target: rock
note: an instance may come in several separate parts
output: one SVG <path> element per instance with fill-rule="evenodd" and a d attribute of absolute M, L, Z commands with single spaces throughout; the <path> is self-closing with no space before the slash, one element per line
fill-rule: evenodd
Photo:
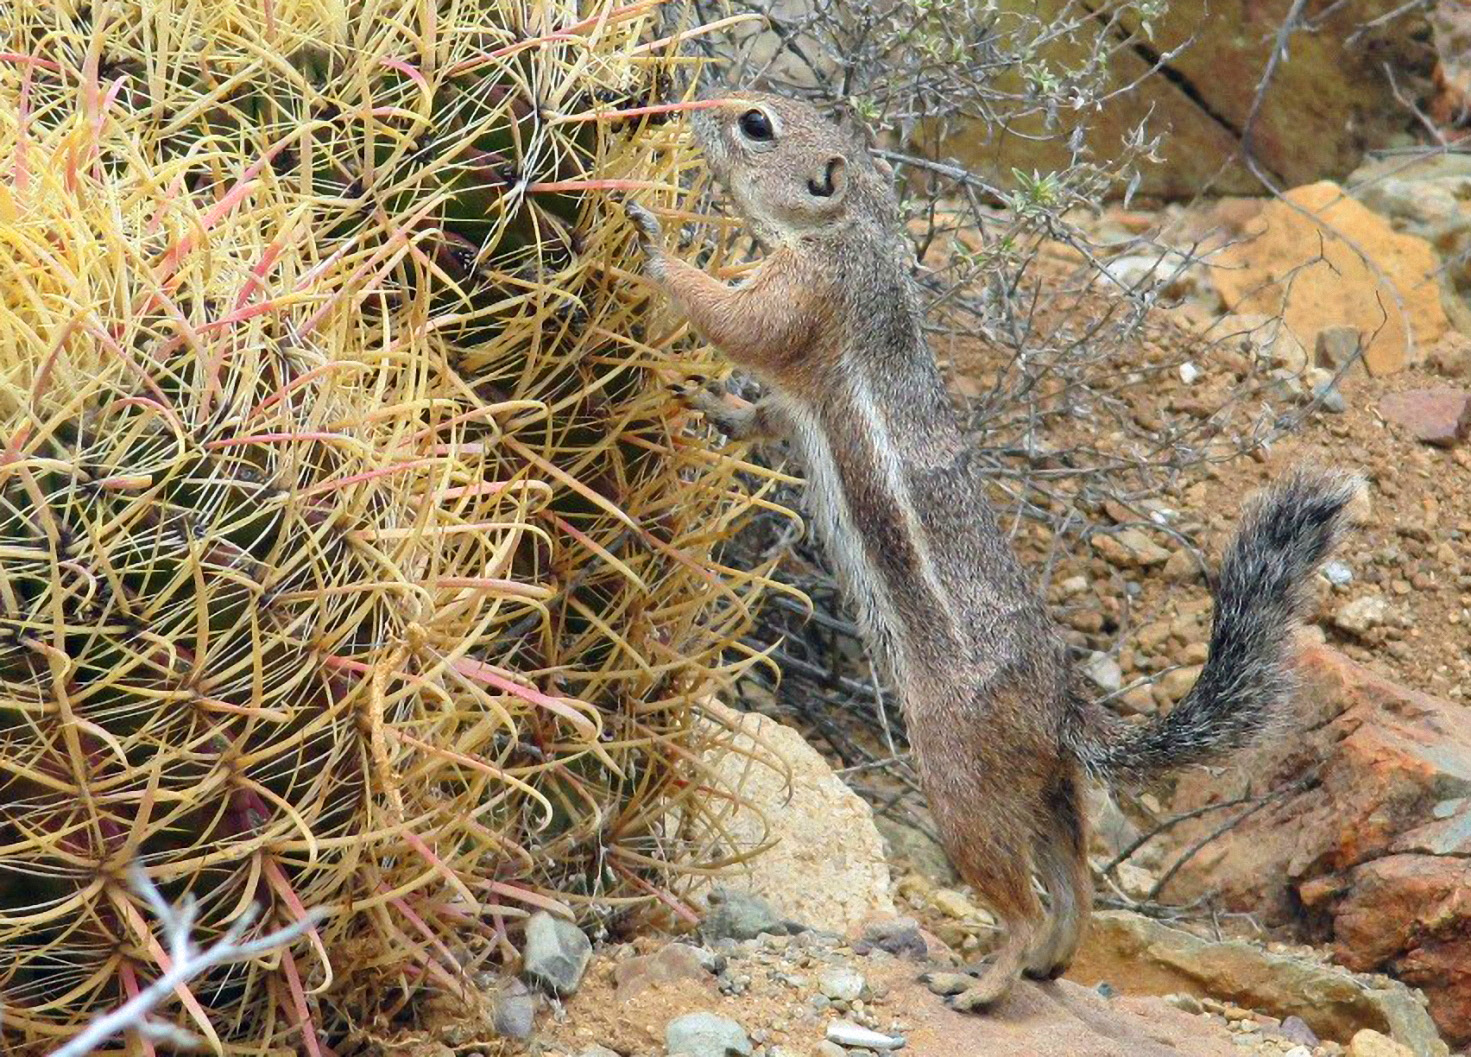
<path fill-rule="evenodd" d="M 818 989 L 820 993 L 832 1000 L 837 1001 L 851 1002 L 860 998 L 863 994 L 866 984 L 862 974 L 845 966 L 836 966 L 823 970 L 818 977 Z"/>
<path fill-rule="evenodd" d="M 1064 600 L 1084 593 L 1088 590 L 1089 582 L 1085 576 L 1075 575 L 1065 579 L 1059 583 L 1059 590 Z"/>
<path fill-rule="evenodd" d="M 1374 518 L 1372 497 L 1366 481 L 1364 486 L 1357 489 L 1345 509 L 1345 513 L 1351 525 L 1361 527 L 1372 524 Z"/>
<path fill-rule="evenodd" d="M 1359 357 L 1362 346 L 1362 335 L 1355 326 L 1331 325 L 1319 330 L 1316 337 L 1314 360 L 1318 367 L 1335 372 L 1353 363 L 1353 370 L 1363 373 L 1362 361 Z"/>
<path fill-rule="evenodd" d="M 1168 672 L 1161 678 L 1159 685 L 1172 702 L 1180 702 L 1196 684 L 1203 669 L 1203 665 L 1197 665 L 1174 669 Z"/>
<path fill-rule="evenodd" d="M 1147 899 L 1157 881 L 1155 875 L 1143 868 L 1125 861 L 1116 868 L 1116 877 L 1125 894 L 1135 899 Z"/>
<path fill-rule="evenodd" d="M 1122 687 L 1122 671 L 1117 661 L 1107 653 L 1095 652 L 1080 666 L 1085 675 L 1096 685 L 1107 693 L 1113 693 Z"/>
<path fill-rule="evenodd" d="M 1364 864 L 1351 871 L 1351 886 L 1334 905 L 1334 953 L 1347 967 L 1363 970 L 1389 967 L 1399 977 L 1422 987 L 1429 995 L 1432 1011 L 1448 1038 L 1461 1045 L 1471 1039 L 1471 861 L 1463 856 L 1471 852 L 1471 816 L 1463 819 L 1464 847 L 1459 854 L 1392 854 Z"/>
<path fill-rule="evenodd" d="M 990 913 L 979 907 L 964 894 L 954 889 L 940 888 L 933 893 L 930 900 L 932 906 L 949 917 L 960 920 L 991 919 Z"/>
<path fill-rule="evenodd" d="M 1430 94 L 1429 79 L 1437 61 L 1424 16 L 1393 18 L 1394 0 L 1359 0 L 1325 9 L 1314 33 L 1294 36 L 1290 61 L 1281 63 L 1259 107 L 1254 103 L 1264 68 L 1291 5 L 1287 0 L 1272 0 L 1232 9 L 1230 19 L 1208 0 L 1175 0 L 1166 7 L 1121 11 L 1119 23 L 1038 36 L 1037 67 L 1054 70 L 1077 70 L 1090 53 L 1108 56 L 1110 79 L 1101 90 L 1112 94 L 1106 107 L 1085 95 L 1077 106 L 1051 107 L 1052 115 L 1001 123 L 948 114 L 935 156 L 955 156 L 983 177 L 1005 182 L 1014 170 L 1063 171 L 1075 163 L 1068 147 L 1075 129 L 1082 147 L 1096 157 L 1115 157 L 1119 146 L 1142 121 L 1159 140 L 1160 163 L 1140 166 L 1139 194 L 1168 200 L 1192 198 L 1201 194 L 1260 195 L 1261 183 L 1241 162 L 1240 130 L 1253 118 L 1252 156 L 1276 186 L 1289 186 L 1327 174 L 1341 178 L 1353 170 L 1366 149 L 1391 145 L 1408 127 L 1395 92 L 1413 99 Z M 1044 25 L 1064 26 L 1071 8 L 1061 0 L 1008 0 L 1001 18 L 1039 17 Z M 1027 96 L 1028 86 L 1018 73 L 998 80 L 996 90 Z M 1151 76 L 1158 55 L 1169 55 L 1170 77 Z M 1108 33 L 1130 34 L 1140 47 L 1117 48 Z M 1353 34 L 1377 18 L 1372 44 Z M 1101 44 L 1089 38 L 1090 32 L 1105 36 Z M 1148 34 L 1138 23 L 1148 18 Z M 1384 69 L 1395 71 L 1392 85 Z"/>
<path fill-rule="evenodd" d="M 1325 647 L 1304 648 L 1298 662 L 1297 735 L 1276 739 L 1244 754 L 1231 777 L 1182 774 L 1167 813 L 1187 812 L 1240 795 L 1245 790 L 1285 790 L 1278 798 L 1212 841 L 1176 873 L 1163 897 L 1186 903 L 1209 894 L 1231 911 L 1257 914 L 1267 927 L 1292 927 L 1306 920 L 1316 923 L 1310 938 L 1327 937 L 1338 960 L 1356 971 L 1388 972 L 1425 993 L 1431 1013 L 1448 1041 L 1459 1046 L 1471 1039 L 1471 805 L 1441 806 L 1471 796 L 1471 709 L 1392 684 Z M 1220 825 L 1209 816 L 1185 822 L 1160 839 L 1166 862 Z M 1307 1012 L 1292 1009 L 1323 1036 L 1348 1038 L 1344 1032 L 1326 1032 Z M 1429 1052 L 1410 1038 L 1395 1036 L 1419 1052 Z M 1358 1025 L 1386 1032 L 1385 1025 L 1368 1022 Z M 1309 772 L 1316 772 L 1312 784 L 1298 785 Z"/>
<path fill-rule="evenodd" d="M 1111 258 L 1103 262 L 1103 271 L 1120 286 L 1129 291 L 1144 294 L 1156 292 L 1176 301 L 1195 292 L 1202 283 L 1202 267 L 1179 252 L 1165 249 L 1155 252 L 1128 254 Z"/>
<path fill-rule="evenodd" d="M 1317 347 L 1317 334 L 1326 327 L 1350 326 L 1370 336 L 1363 357 L 1370 375 L 1383 376 L 1402 369 L 1409 364 L 1404 333 L 1407 318 L 1418 351 L 1430 347 L 1450 329 L 1435 277 L 1439 264 L 1432 248 L 1422 239 L 1394 232 L 1389 223 L 1344 193 L 1338 185 L 1324 180 L 1286 192 L 1286 201 L 1271 201 L 1248 227 L 1249 239 L 1226 247 L 1213 258 L 1212 278 L 1227 306 L 1235 312 L 1271 313 L 1282 302 L 1284 280 L 1292 276 L 1283 318 L 1293 334 Z M 1366 253 L 1404 303 L 1404 315 L 1393 297 L 1381 290 L 1373 270 L 1366 266 L 1345 237 Z"/>
<path fill-rule="evenodd" d="M 712 767 L 714 779 L 763 811 L 765 818 L 733 801 L 721 822 L 736 851 L 748 851 L 774 840 L 774 846 L 741 866 L 725 870 L 722 879 L 768 901 L 779 918 L 843 935 L 872 916 L 895 915 L 885 848 L 868 805 L 833 772 L 822 758 L 795 730 L 765 716 L 738 712 L 711 700 L 704 707 L 711 721 L 726 729 L 723 747 L 707 751 L 705 762 Z"/>
<path fill-rule="evenodd" d="M 750 1057 L 753 1051 L 751 1040 L 740 1024 L 730 1018 L 707 1012 L 697 1012 L 674 1018 L 667 1027 L 665 1039 L 667 1052 L 672 1057 Z"/>
<path fill-rule="evenodd" d="M 1299 1017 L 1294 1015 L 1284 1018 L 1279 1029 L 1283 1037 L 1290 1041 L 1310 1047 L 1316 1047 L 1320 1042 L 1319 1036 Z"/>
<path fill-rule="evenodd" d="M 1162 570 L 1163 575 L 1167 581 L 1180 584 L 1188 584 L 1200 581 L 1203 577 L 1202 569 L 1190 552 L 1184 549 L 1179 549 L 1171 553 Z"/>
<path fill-rule="evenodd" d="M 916 871 L 937 882 L 947 884 L 958 881 L 958 876 L 943 847 L 931 834 L 918 827 L 885 815 L 874 817 L 874 823 L 888 846 L 894 858 L 907 861 Z"/>
<path fill-rule="evenodd" d="M 1324 577 L 1332 584 L 1336 586 L 1343 586 L 1353 582 L 1354 576 L 1351 567 L 1345 562 L 1335 558 L 1324 565 L 1323 572 Z"/>
<path fill-rule="evenodd" d="M 1380 415 L 1403 428 L 1419 442 L 1445 447 L 1452 447 L 1471 433 L 1471 391 L 1442 388 L 1415 390 L 1384 395 L 1379 402 Z"/>
<path fill-rule="evenodd" d="M 835 1043 L 824 1040 L 817 1045 L 816 1051 L 817 1057 L 848 1057 L 848 1051 L 843 1047 Z"/>
<path fill-rule="evenodd" d="M 726 886 L 718 886 L 707 895 L 709 909 L 701 925 L 702 931 L 707 939 L 750 940 L 763 934 L 786 935 L 801 929 L 779 915 L 767 900 L 750 892 Z"/>
<path fill-rule="evenodd" d="M 1109 911 L 1097 913 L 1068 979 L 1087 984 L 1107 979 L 1130 990 L 1160 993 L 1184 991 L 1208 996 L 1279 1017 L 1298 1016 L 1320 1036 L 1346 1039 L 1367 1026 L 1408 1045 L 1414 1057 L 1447 1057 L 1449 1050 L 1438 1038 L 1434 1023 L 1411 991 L 1393 980 L 1364 977 L 1314 960 L 1272 953 L 1244 941 L 1212 942 L 1133 913 Z"/>
<path fill-rule="evenodd" d="M 1192 385 L 1201 377 L 1201 370 L 1194 364 L 1188 361 L 1181 364 L 1179 368 L 1179 375 L 1183 384 L 1188 385 Z"/>
<path fill-rule="evenodd" d="M 875 950 L 881 950 L 893 956 L 923 961 L 929 956 L 929 944 L 917 921 L 909 917 L 898 917 L 871 922 L 862 928 L 852 944 L 856 954 L 866 955 Z"/>
<path fill-rule="evenodd" d="M 1366 595 L 1354 599 L 1339 607 L 1332 617 L 1335 626 L 1354 635 L 1362 637 L 1372 630 L 1385 624 L 1389 617 L 1389 603 L 1380 595 Z"/>
<path fill-rule="evenodd" d="M 1261 313 L 1233 312 L 1214 321 L 1206 333 L 1207 339 L 1224 343 L 1229 347 L 1239 347 L 1264 366 L 1286 370 L 1290 377 L 1303 372 L 1308 366 L 1308 354 L 1293 331 L 1279 318 Z"/>
<path fill-rule="evenodd" d="M 1155 543 L 1139 529 L 1127 528 L 1113 534 L 1098 532 L 1090 537 L 1094 549 L 1109 563 L 1119 568 L 1146 568 L 1165 563 L 1169 557 L 1169 552 Z"/>
<path fill-rule="evenodd" d="M 525 930 L 525 946 L 523 952 L 523 973 L 542 988 L 557 996 L 572 995 L 577 989 L 591 957 L 591 944 L 586 935 L 573 923 L 544 911 L 538 911 L 528 919 Z"/>
<path fill-rule="evenodd" d="M 1337 387 L 1334 374 L 1323 368 L 1315 367 L 1308 370 L 1306 377 L 1309 388 L 1308 398 L 1317 401 L 1322 409 L 1334 414 L 1343 414 L 1347 409 L 1347 403 L 1342 393 Z"/>
<path fill-rule="evenodd" d="M 861 1047 L 880 1052 L 894 1051 L 903 1048 L 906 1040 L 901 1036 L 889 1035 L 877 1032 L 846 1020 L 836 1020 L 829 1023 L 826 1030 L 826 1040 L 847 1047 Z"/>
<path fill-rule="evenodd" d="M 578 1057 L 622 1057 L 617 1052 L 601 1045 L 593 1045 L 579 1052 Z"/>
<path fill-rule="evenodd" d="M 1348 1057 L 1414 1057 L 1413 1051 L 1376 1031 L 1369 1029 L 1364 1029 L 1354 1035 L 1348 1047 Z"/>
<path fill-rule="evenodd" d="M 1454 379 L 1471 379 L 1471 339 L 1456 333 L 1448 333 L 1430 351 L 1427 357 L 1429 366 L 1443 376 Z"/>
<path fill-rule="evenodd" d="M 533 1031 L 536 1008 L 536 997 L 520 979 L 512 978 L 500 990 L 493 1002 L 492 1024 L 497 1034 L 503 1037 L 524 1040 L 530 1037 Z"/>
<path fill-rule="evenodd" d="M 619 962 L 613 968 L 619 1003 L 626 1003 L 646 989 L 657 988 L 685 980 L 694 981 L 714 991 L 714 981 L 711 973 L 710 954 L 688 944 L 675 942 L 667 945 L 651 955 L 636 957 Z"/>

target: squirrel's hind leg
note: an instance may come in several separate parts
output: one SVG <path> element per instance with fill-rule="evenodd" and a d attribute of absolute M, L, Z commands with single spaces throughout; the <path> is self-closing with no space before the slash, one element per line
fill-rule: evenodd
<path fill-rule="evenodd" d="M 1027 958 L 1025 972 L 1028 977 L 1041 980 L 1056 979 L 1068 968 L 1080 942 L 1091 910 L 1092 880 L 1087 860 L 1087 821 L 1078 786 L 1079 776 L 1069 775 L 1058 782 L 1046 799 L 1052 823 L 1038 833 L 1034 852 L 1037 872 L 1047 892 L 1050 912 L 1047 927 L 1039 933 Z"/>
<path fill-rule="evenodd" d="M 1025 968 L 1039 936 L 1046 931 L 1046 920 L 1041 903 L 1031 884 L 1031 849 L 1021 849 L 1018 854 L 988 856 L 990 867 L 965 877 L 974 886 L 980 899 L 996 913 L 1006 930 L 1005 940 L 977 981 L 950 1000 L 951 1007 L 964 1012 L 981 1012 L 989 1009 L 1006 997 Z"/>

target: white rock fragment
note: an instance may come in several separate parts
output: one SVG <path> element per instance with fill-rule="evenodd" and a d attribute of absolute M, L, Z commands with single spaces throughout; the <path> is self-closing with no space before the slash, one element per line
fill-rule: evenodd
<path fill-rule="evenodd" d="M 904 1037 L 885 1035 L 845 1020 L 834 1020 L 827 1025 L 826 1040 L 849 1048 L 864 1048 L 876 1051 L 885 1052 L 901 1049 L 905 1044 Z"/>

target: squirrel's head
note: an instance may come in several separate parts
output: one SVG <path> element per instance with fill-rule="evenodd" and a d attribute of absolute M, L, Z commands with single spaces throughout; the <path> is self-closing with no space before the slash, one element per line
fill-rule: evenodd
<path fill-rule="evenodd" d="M 723 92 L 710 97 L 721 101 L 721 105 L 693 111 L 692 123 L 708 165 L 763 241 L 778 242 L 838 226 L 851 217 L 875 217 L 893 197 L 889 178 L 872 161 L 865 132 L 850 120 L 829 121 L 812 104 L 771 94 L 751 92 Z"/>

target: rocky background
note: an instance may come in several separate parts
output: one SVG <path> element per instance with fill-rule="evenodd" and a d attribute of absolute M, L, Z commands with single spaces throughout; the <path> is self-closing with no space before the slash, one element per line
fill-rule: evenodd
<path fill-rule="evenodd" d="M 1139 340 L 1111 355 L 1107 422 L 1056 392 L 1030 465 L 1061 470 L 1082 445 L 1095 457 L 1132 458 L 1144 437 L 1189 438 L 1201 455 L 1136 488 L 1099 494 L 997 491 L 1017 508 L 1014 532 L 1097 692 L 1127 717 L 1170 709 L 1193 683 L 1205 658 L 1211 611 L 1209 576 L 1246 496 L 1304 459 L 1356 468 L 1371 481 L 1352 539 L 1319 581 L 1317 613 L 1303 632 L 1299 723 L 1293 732 L 1227 768 L 1199 770 L 1137 797 L 1097 798 L 1094 856 L 1100 910 L 1078 964 L 1056 985 L 1025 984 L 995 1016 L 959 1017 L 943 1004 L 948 977 L 981 959 L 997 937 L 994 922 L 957 879 L 937 846 L 909 766 L 900 717 L 888 712 L 838 605 L 820 597 L 814 650 L 842 656 L 841 668 L 792 659 L 783 686 L 748 681 L 735 710 L 714 706 L 711 719 L 738 727 L 744 738 L 718 765 L 744 790 L 727 821 L 731 851 L 762 855 L 691 890 L 695 916 L 677 907 L 635 936 L 587 936 L 546 916 L 531 930 L 521 979 L 488 987 L 473 1009 L 446 1005 L 463 1029 L 455 1054 L 512 1050 L 571 1057 L 863 1057 L 895 1051 L 935 1057 L 1230 1055 L 1398 1057 L 1471 1053 L 1471 339 L 1471 12 L 1457 3 L 1243 1 L 1224 6 L 1177 2 L 1148 38 L 1112 55 L 1118 79 L 1141 87 L 1086 130 L 1100 144 L 1116 140 L 1146 111 L 1171 130 L 1130 200 L 1073 218 L 1100 250 L 1095 261 L 1066 238 L 1046 246 L 1036 266 L 1062 286 L 1086 271 L 1148 305 Z M 1008 365 L 1004 344 L 940 323 L 935 343 L 961 397 L 982 403 Z M 1021 129 L 952 135 L 946 149 L 976 172 L 1046 169 L 1057 144 L 1032 142 Z M 1041 327 L 1085 334 L 1110 303 L 1085 291 Z M 1240 444 L 1241 421 L 1271 423 L 1260 443 Z M 1289 15 L 1300 20 L 1289 42 L 1277 36 Z M 1082 503 L 1085 529 L 1067 528 Z"/>

